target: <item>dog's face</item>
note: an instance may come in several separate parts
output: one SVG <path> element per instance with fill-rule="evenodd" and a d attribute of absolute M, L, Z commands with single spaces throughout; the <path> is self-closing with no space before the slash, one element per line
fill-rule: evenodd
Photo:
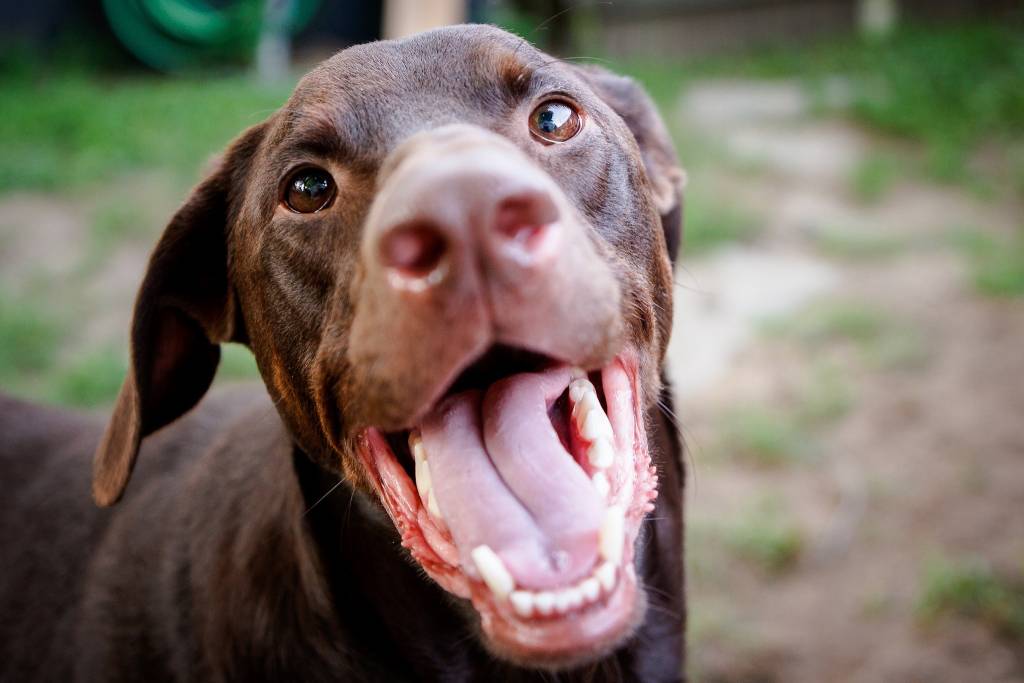
<path fill-rule="evenodd" d="M 679 170 L 663 127 L 645 95 L 629 80 L 559 62 L 496 28 L 463 26 L 345 50 L 306 75 L 283 110 L 239 138 L 170 224 L 153 257 L 135 309 L 132 367 L 96 461 L 95 495 L 101 504 L 113 503 L 123 491 L 141 438 L 192 408 L 210 384 L 222 341 L 246 342 L 254 352 L 269 391 L 297 444 L 322 466 L 338 472 L 382 504 L 416 562 L 478 619 L 484 644 L 510 660 L 556 665 L 598 657 L 630 635 L 645 607 L 634 564 L 634 541 L 657 490 L 644 417 L 658 395 L 660 368 L 671 324 L 671 253 L 678 238 Z"/>

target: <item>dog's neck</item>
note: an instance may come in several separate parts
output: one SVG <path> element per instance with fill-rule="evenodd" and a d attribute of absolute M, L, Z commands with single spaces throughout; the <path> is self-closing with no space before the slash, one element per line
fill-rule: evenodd
<path fill-rule="evenodd" d="M 429 680 L 445 671 L 450 675 L 452 662 L 464 661 L 462 669 L 471 670 L 473 659 L 480 656 L 469 623 L 457 610 L 451 597 L 416 568 L 401 546 L 398 534 L 383 510 L 367 496 L 313 462 L 297 448 L 293 458 L 306 509 L 306 524 L 315 545 L 338 614 L 359 614 L 358 620 L 344 619 L 344 623 L 358 623 L 358 629 L 346 634 L 346 645 L 366 654 L 365 661 L 377 661 L 391 680 Z"/>

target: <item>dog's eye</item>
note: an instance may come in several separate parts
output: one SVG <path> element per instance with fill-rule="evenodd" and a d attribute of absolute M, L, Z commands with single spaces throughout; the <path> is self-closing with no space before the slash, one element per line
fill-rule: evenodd
<path fill-rule="evenodd" d="M 531 133 L 543 142 L 552 143 L 559 143 L 567 141 L 579 133 L 583 126 L 582 117 L 575 106 L 563 100 L 547 100 L 534 109 L 529 118 L 529 125 Z"/>
<path fill-rule="evenodd" d="M 336 191 L 336 187 L 332 177 L 327 171 L 316 167 L 305 167 L 293 173 L 289 178 L 285 186 L 283 200 L 287 207 L 291 210 L 298 213 L 314 213 L 326 207 L 334 198 Z"/>

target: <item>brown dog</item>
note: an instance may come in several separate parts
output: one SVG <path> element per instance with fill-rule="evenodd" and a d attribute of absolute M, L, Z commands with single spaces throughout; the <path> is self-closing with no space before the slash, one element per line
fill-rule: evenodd
<path fill-rule="evenodd" d="M 629 79 L 557 61 L 495 27 L 463 26 L 347 49 L 305 76 L 284 109 L 242 134 L 172 219 L 152 257 L 134 309 L 131 368 L 105 431 L 87 418 L 1 400 L 3 482 L 0 680 L 114 681 L 545 680 L 558 668 L 560 680 L 678 681 L 683 677 L 682 467 L 678 445 L 661 370 L 671 323 L 671 262 L 679 237 L 681 175 L 667 135 L 647 96 Z M 269 392 L 237 390 L 204 398 L 225 341 L 251 347 Z M 93 507 L 87 496 L 87 459 L 94 450 L 93 496 L 102 508 L 116 503 L 136 470 L 125 500 L 109 511 Z"/>

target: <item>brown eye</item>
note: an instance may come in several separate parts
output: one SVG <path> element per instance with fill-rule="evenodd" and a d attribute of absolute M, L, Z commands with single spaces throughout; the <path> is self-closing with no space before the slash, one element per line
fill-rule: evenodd
<path fill-rule="evenodd" d="M 284 189 L 284 202 L 290 210 L 299 213 L 314 213 L 326 207 L 334 198 L 336 191 L 336 186 L 331 175 L 324 170 L 316 167 L 304 167 L 291 175 Z"/>
<path fill-rule="evenodd" d="M 579 133 L 583 126 L 583 120 L 576 107 L 562 100 L 549 100 L 539 105 L 531 114 L 529 120 L 530 131 L 536 137 L 547 143 L 559 143 L 567 141 Z"/>

